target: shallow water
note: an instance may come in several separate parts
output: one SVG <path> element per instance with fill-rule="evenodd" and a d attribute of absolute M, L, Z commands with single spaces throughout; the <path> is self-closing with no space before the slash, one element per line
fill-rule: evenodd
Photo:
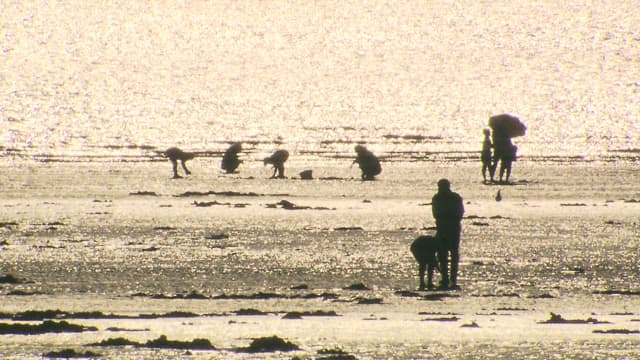
<path fill-rule="evenodd" d="M 640 130 L 637 126 L 640 48 L 637 21 L 640 9 L 632 2 L 604 1 L 588 4 L 559 4 L 553 0 L 530 3 L 460 1 L 428 4 L 367 2 L 336 4 L 194 2 L 187 4 L 92 4 L 5 1 L 0 6 L 2 20 L 0 47 L 5 65 L 0 83 L 1 109 L 0 145 L 5 153 L 30 157 L 145 157 L 174 145 L 201 152 L 220 152 L 232 141 L 245 141 L 250 160 L 260 159 L 281 145 L 297 156 L 352 156 L 353 142 L 367 142 L 373 151 L 385 157 L 416 160 L 440 158 L 453 151 L 455 157 L 478 151 L 488 116 L 506 112 L 520 116 L 529 128 L 526 136 L 517 140 L 521 157 L 583 157 L 588 160 L 622 156 L 637 159 Z"/>

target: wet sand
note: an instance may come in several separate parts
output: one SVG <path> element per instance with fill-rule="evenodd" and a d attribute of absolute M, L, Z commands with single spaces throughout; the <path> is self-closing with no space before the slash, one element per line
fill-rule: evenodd
<path fill-rule="evenodd" d="M 368 182 L 357 181 L 358 173 L 338 161 L 320 166 L 313 163 L 292 164 L 291 175 L 310 167 L 317 175 L 335 180 L 268 179 L 268 169 L 250 163 L 241 174 L 222 175 L 213 159 L 199 159 L 192 164 L 193 176 L 172 181 L 167 163 L 97 163 L 19 162 L 1 167 L 8 180 L 2 186 L 0 276 L 13 274 L 20 282 L 0 284 L 2 323 L 24 323 L 10 317 L 31 310 L 59 310 L 77 315 L 58 315 L 58 319 L 98 329 L 79 333 L 27 335 L 0 335 L 0 352 L 5 358 L 34 359 L 49 351 L 69 350 L 98 352 L 105 358 L 322 358 L 326 350 L 339 349 L 359 359 L 390 358 L 634 358 L 640 356 L 640 306 L 639 251 L 640 184 L 635 163 L 547 163 L 520 161 L 514 165 L 514 185 L 482 185 L 479 164 L 387 164 L 379 180 Z M 417 266 L 407 248 L 418 234 L 432 233 L 429 203 L 438 178 L 448 176 L 465 201 L 460 282 L 462 290 L 449 292 L 417 292 Z M 164 335 L 170 340 L 208 339 L 216 350 L 158 349 L 128 346 L 97 347 L 87 345 L 120 336 L 143 344 Z M 274 335 L 296 344 L 301 350 L 285 353 L 243 353 L 236 350 L 248 346 L 252 339 Z M 548 323 L 554 312 L 568 323 Z M 498 188 L 504 197 L 500 203 L 493 200 Z M 297 207 L 273 206 L 284 200 Z M 76 314 L 96 311 L 92 318 Z"/>

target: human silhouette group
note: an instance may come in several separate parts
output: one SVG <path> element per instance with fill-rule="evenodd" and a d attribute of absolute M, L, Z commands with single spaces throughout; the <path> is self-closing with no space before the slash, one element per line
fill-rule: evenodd
<path fill-rule="evenodd" d="M 354 149 L 356 153 L 356 157 L 352 164 L 358 164 L 361 171 L 361 180 L 375 180 L 375 177 L 381 173 L 382 169 L 379 158 L 375 155 L 363 145 L 356 145 Z M 178 161 L 187 176 L 192 172 L 186 167 L 186 161 L 191 160 L 195 157 L 195 153 L 184 151 L 176 147 L 172 147 L 161 153 L 170 160 L 174 179 L 183 178 L 178 173 Z M 220 168 L 229 174 L 237 172 L 238 166 L 244 162 L 239 159 L 239 154 L 242 150 L 242 144 L 234 141 L 224 153 Z M 272 165 L 274 171 L 271 178 L 285 179 L 285 169 L 284 165 L 289 157 L 289 152 L 284 149 L 279 149 L 269 156 L 263 159 L 264 165 Z"/>
<path fill-rule="evenodd" d="M 432 215 L 436 224 L 436 232 L 434 236 L 426 235 L 418 236 L 410 246 L 410 250 L 419 265 L 419 290 L 458 290 L 459 286 L 457 281 L 460 256 L 461 223 L 464 213 L 464 207 L 462 197 L 451 189 L 451 182 L 444 178 L 437 181 L 437 191 L 431 201 Z M 481 151 L 482 173 L 484 183 L 488 183 L 487 172 L 491 183 L 495 182 L 496 170 L 499 170 L 499 183 L 509 182 L 512 164 L 516 158 L 517 148 L 511 141 L 511 137 L 524 135 L 526 128 L 518 119 L 510 115 L 504 114 L 490 118 L 490 127 L 483 130 L 484 138 Z M 363 145 L 355 145 L 356 157 L 352 164 L 358 164 L 363 181 L 373 180 L 382 170 L 379 158 Z M 186 175 L 191 173 L 186 166 L 185 162 L 194 158 L 195 154 L 172 146 L 163 153 L 172 162 L 173 178 L 180 178 L 178 171 L 178 160 Z M 289 151 L 280 149 L 263 159 L 264 166 L 269 164 L 273 166 L 273 173 L 271 178 L 285 179 L 285 163 L 289 157 Z M 228 173 L 235 173 L 242 162 L 238 156 L 242 149 L 242 143 L 234 142 L 225 152 L 222 158 L 221 169 Z M 436 269 L 440 271 L 440 281 L 437 287 L 433 284 L 433 276 Z M 302 178 L 310 178 L 310 173 L 308 169 Z M 497 197 L 501 197 L 499 191 Z"/>

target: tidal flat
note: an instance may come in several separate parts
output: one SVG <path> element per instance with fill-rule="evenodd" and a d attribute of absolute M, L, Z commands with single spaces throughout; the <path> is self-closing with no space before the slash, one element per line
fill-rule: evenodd
<path fill-rule="evenodd" d="M 345 358 L 449 358 L 555 356 L 580 359 L 587 352 L 594 358 L 632 358 L 640 355 L 639 236 L 640 204 L 640 186 L 632 165 L 519 162 L 514 185 L 485 185 L 477 178 L 477 163 L 462 162 L 457 167 L 391 163 L 378 181 L 361 182 L 339 163 L 322 170 L 342 180 L 269 179 L 262 166 L 247 167 L 244 174 L 220 175 L 209 159 L 201 159 L 192 176 L 174 180 L 169 177 L 166 163 L 34 163 L 2 168 L 10 181 L 0 194 L 3 244 L 0 248 L 0 311 L 2 324 L 33 325 L 68 322 L 93 331 L 0 335 L 0 354 L 11 359 L 37 359 L 46 353 L 73 350 L 77 354 L 98 354 L 105 358 L 321 358 L 337 348 Z M 417 235 L 433 233 L 429 202 L 439 177 L 448 177 L 465 202 L 461 251 L 460 291 L 417 291 L 417 266 L 408 249 Z M 289 351 L 242 352 L 256 339 L 275 337 L 296 346 Z M 95 346 L 101 342 L 119 338 L 142 345 L 161 339 L 178 347 Z M 196 207 L 194 201 L 236 202 L 238 193 L 255 193 L 261 196 L 242 196 L 243 207 L 226 206 Z M 295 210 L 269 205 L 284 200 L 307 208 Z M 205 350 L 184 347 L 195 340 L 212 345 Z M 615 186 L 626 167 L 629 175 L 624 187 Z M 504 199 L 496 203 L 493 195 L 500 188 Z M 130 195 L 137 191 L 155 192 L 155 196 Z M 566 207 L 565 203 L 582 203 L 586 206 Z"/>

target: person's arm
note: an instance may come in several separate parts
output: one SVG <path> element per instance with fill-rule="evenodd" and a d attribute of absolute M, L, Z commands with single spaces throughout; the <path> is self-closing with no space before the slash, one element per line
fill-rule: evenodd
<path fill-rule="evenodd" d="M 458 197 L 458 218 L 460 221 L 463 217 L 464 213 L 464 207 L 463 200 L 458 194 L 457 198 Z"/>
<path fill-rule="evenodd" d="M 432 199 L 432 215 L 434 219 L 437 219 L 439 215 L 439 206 L 437 196 L 434 196 Z"/>

